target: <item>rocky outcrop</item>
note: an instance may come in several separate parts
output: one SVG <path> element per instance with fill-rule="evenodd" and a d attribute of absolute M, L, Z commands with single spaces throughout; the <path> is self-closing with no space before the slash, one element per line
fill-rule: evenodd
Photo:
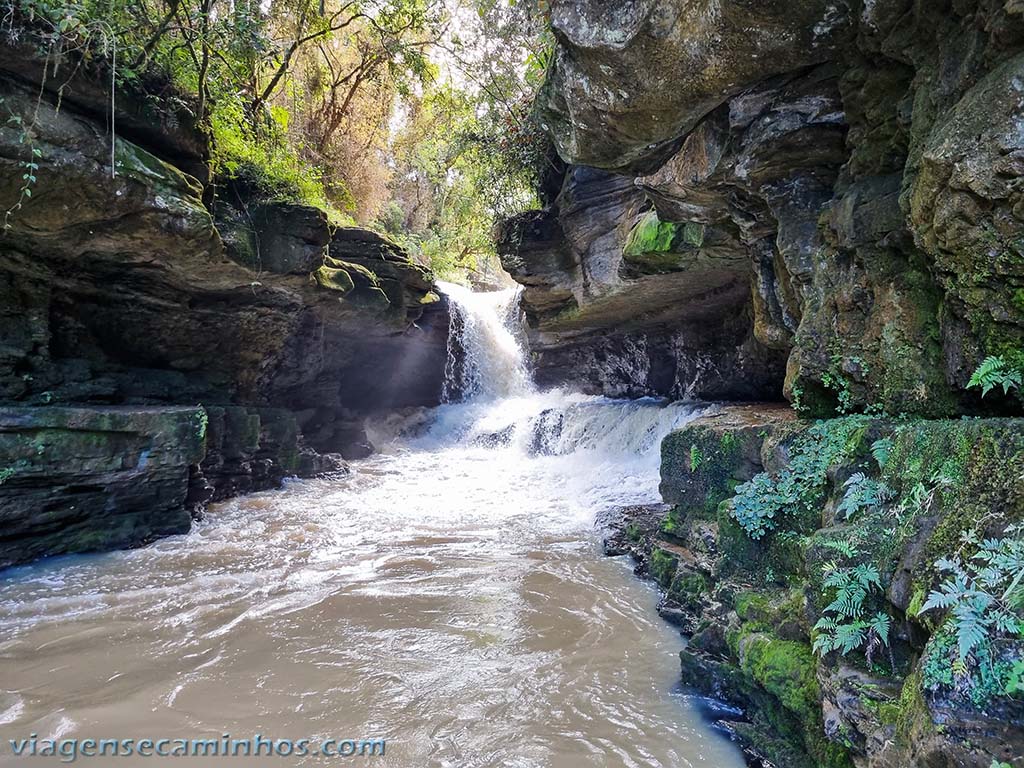
<path fill-rule="evenodd" d="M 528 326 L 530 350 L 536 381 L 544 387 L 568 383 L 584 391 L 612 395 L 755 399 L 780 393 L 785 356 L 761 343 L 752 335 L 754 309 L 749 288 L 749 265 L 743 252 L 737 256 L 731 233 L 715 228 L 666 226 L 644 210 L 644 196 L 629 179 L 586 168 L 571 168 L 555 205 L 547 211 L 526 213 L 504 224 L 497 246 L 506 270 L 524 286 L 522 301 Z"/>
<path fill-rule="evenodd" d="M 0 568 L 42 556 L 136 546 L 165 535 L 188 532 L 191 522 L 188 501 L 190 474 L 203 458 L 206 418 L 202 409 L 194 407 L 124 407 L 120 408 L 0 407 Z"/>
<path fill-rule="evenodd" d="M 847 31 L 851 10 L 846 0 L 800 0 L 796 2 L 663 2 L 636 0 L 614 4 L 565 2 L 552 3 L 552 26 L 558 41 L 555 65 L 542 98 L 544 116 L 561 156 L 570 162 L 615 170 L 634 169 L 656 163 L 678 147 L 679 138 L 725 100 L 771 75 L 793 72 L 830 59 L 840 38 Z"/>
<path fill-rule="evenodd" d="M 527 312 L 543 371 L 547 347 L 562 349 L 570 338 L 577 357 L 607 358 L 609 328 L 620 336 L 621 315 L 604 317 L 600 306 L 609 297 L 633 308 L 633 323 L 662 307 L 651 295 L 654 285 L 676 312 L 671 325 L 686 326 L 691 305 L 702 328 L 745 314 L 750 333 L 745 350 L 756 349 L 765 372 L 755 387 L 762 398 L 785 396 L 804 413 L 819 415 L 865 409 L 943 417 L 984 405 L 964 387 L 986 355 L 1002 355 L 1020 365 L 1024 332 L 1020 147 L 1021 69 L 1024 53 L 1024 18 L 1016 4 L 993 0 L 932 4 L 905 1 L 753 3 L 723 2 L 553 3 L 556 57 L 539 110 L 569 170 L 561 198 L 544 212 L 528 214 L 507 227 L 503 258 L 526 289 Z M 680 338 L 706 361 L 702 372 L 680 369 L 681 390 L 716 394 L 716 387 L 699 385 L 709 367 L 720 367 L 730 376 L 753 366 L 731 364 L 744 336 L 738 327 L 707 344 L 688 330 Z M 721 286 L 725 273 L 738 283 L 731 297 L 703 315 L 705 306 L 677 286 Z M 657 391 L 637 364 L 632 391 Z M 596 249 L 581 248 L 572 233 L 589 231 Z M 1004 412 L 1019 412 L 1019 402 L 989 400 Z M 787 358 L 784 383 L 768 359 Z M 578 195 L 579 175 L 594 180 Z M 585 276 L 595 272 L 605 278 L 596 284 Z"/>
<path fill-rule="evenodd" d="M 181 526 L 189 507 L 236 493 L 272 487 L 288 474 L 315 474 L 341 465 L 334 452 L 353 458 L 371 451 L 361 423 L 372 410 L 437 404 L 442 389 L 448 324 L 447 305 L 433 289 L 431 275 L 391 242 L 366 230 L 332 228 L 322 210 L 249 198 L 243 190 L 228 187 L 208 210 L 202 184 L 173 163 L 182 140 L 173 135 L 162 143 L 145 133 L 150 151 L 119 134 L 112 138 L 94 118 L 91 91 L 68 84 L 59 108 L 45 88 L 28 89 L 7 64 L 0 68 L 0 97 L 13 118 L 0 127 L 0 201 L 7 212 L 0 254 L 0 406 L 96 408 L 101 420 L 111 407 L 148 407 L 173 415 L 176 406 L 203 407 L 211 425 L 204 444 L 178 446 L 179 456 L 193 456 L 188 504 L 177 484 L 156 483 L 151 491 L 166 498 L 151 512 L 178 521 L 166 527 L 144 522 L 150 514 L 133 495 L 112 495 L 110 515 L 142 515 L 138 533 L 69 537 L 64 549 L 32 544 L 31 501 L 5 519 L 24 548 L 18 557 L 12 543 L 6 562 L 72 549 L 80 541 L 132 544 Z M 16 456 L 5 488 L 22 490 Z M 68 468 L 84 488 L 87 467 Z M 97 515 L 96 530 L 107 527 L 105 515 Z M 181 162 L 191 168 L 194 153 Z"/>
<path fill-rule="evenodd" d="M 1024 701 L 1014 676 L 1024 662 L 1024 641 L 1015 630 L 984 629 L 971 654 L 962 658 L 956 648 L 963 609 L 922 611 L 926 596 L 951 580 L 940 559 L 959 557 L 981 542 L 1019 541 L 1024 512 L 1020 476 L 1024 469 L 1024 420 L 900 421 L 858 415 L 810 424 L 777 407 L 723 407 L 669 435 L 662 445 L 662 491 L 667 506 L 629 510 L 609 543 L 610 553 L 633 552 L 641 570 L 666 590 L 659 611 L 690 638 L 681 656 L 684 684 L 745 710 L 745 720 L 727 714 L 724 724 L 753 752 L 776 766 L 989 766 L 1018 759 L 1024 739 Z M 971 581 L 972 588 L 1003 593 L 996 582 Z M 829 636 L 848 637 L 848 645 L 821 645 Z M 841 590 L 865 573 L 863 588 Z"/>

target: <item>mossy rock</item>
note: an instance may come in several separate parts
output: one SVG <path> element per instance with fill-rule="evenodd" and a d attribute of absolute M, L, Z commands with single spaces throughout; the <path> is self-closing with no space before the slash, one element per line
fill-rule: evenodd
<path fill-rule="evenodd" d="M 718 545 L 722 555 L 717 566 L 716 575 L 720 577 L 732 576 L 756 579 L 759 583 L 779 585 L 785 584 L 790 577 L 802 578 L 806 572 L 805 550 L 802 536 L 790 531 L 774 531 L 759 540 L 753 540 L 734 518 L 730 499 L 721 504 L 718 513 Z"/>
<path fill-rule="evenodd" d="M 927 593 L 934 585 L 936 575 L 935 562 L 960 550 L 963 533 L 976 532 L 984 536 L 996 535 L 1008 525 L 1024 519 L 1024 419 L 966 419 L 957 421 L 924 421 L 898 425 L 893 434 L 893 448 L 881 477 L 907 509 L 904 515 L 913 519 L 903 520 L 889 546 L 900 546 L 918 537 L 914 561 L 903 564 L 914 576 L 902 608 L 914 593 Z M 912 500 L 925 488 L 927 504 L 918 506 Z"/>
<path fill-rule="evenodd" d="M 323 266 L 312 273 L 312 277 L 319 286 L 326 289 L 340 292 L 342 295 L 346 295 L 355 289 L 355 284 L 349 273 L 344 269 Z"/>
<path fill-rule="evenodd" d="M 679 564 L 677 558 L 670 552 L 662 548 L 655 546 L 651 554 L 649 565 L 649 572 L 652 578 L 664 589 L 668 589 L 670 586 Z"/>
<path fill-rule="evenodd" d="M 815 758 L 819 766 L 847 766 L 852 764 L 844 748 L 828 741 L 824 733 L 821 705 L 821 694 L 816 675 L 816 660 L 809 645 L 780 639 L 765 633 L 752 633 L 739 636 L 736 642 L 736 654 L 740 661 L 740 668 L 770 694 L 803 725 L 803 738 L 807 752 Z"/>
<path fill-rule="evenodd" d="M 701 604 L 703 599 L 710 591 L 711 586 L 708 578 L 701 573 L 687 568 L 677 567 L 667 590 L 668 597 L 685 607 L 698 608 Z"/>
<path fill-rule="evenodd" d="M 737 485 L 748 480 L 762 470 L 762 445 L 770 435 L 778 433 L 792 434 L 802 429 L 789 408 L 733 406 L 718 411 L 713 415 L 696 420 L 667 436 L 661 444 L 661 494 L 666 502 L 675 505 L 670 511 L 664 527 L 664 533 L 684 541 L 691 521 L 713 521 L 717 519 L 718 505 L 733 495 Z"/>
<path fill-rule="evenodd" d="M 628 258 L 641 257 L 647 254 L 666 253 L 672 250 L 684 227 L 676 223 L 660 221 L 657 212 L 652 210 L 645 214 L 630 232 L 623 250 L 624 256 Z"/>

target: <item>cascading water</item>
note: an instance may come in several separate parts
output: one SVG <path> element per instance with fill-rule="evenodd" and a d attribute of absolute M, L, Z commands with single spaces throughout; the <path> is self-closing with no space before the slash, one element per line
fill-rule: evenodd
<path fill-rule="evenodd" d="M 509 324 L 518 302 L 519 291 L 515 289 L 483 293 L 475 293 L 460 285 L 441 282 L 438 286 L 448 297 L 452 313 L 452 331 L 449 336 L 444 387 L 442 398 L 444 403 L 481 398 L 489 399 L 529 393 L 532 388 L 524 359 L 523 351 Z"/>
<path fill-rule="evenodd" d="M 446 286 L 457 319 L 450 393 L 461 399 L 404 420 L 372 424 L 381 453 L 352 465 L 349 476 L 289 483 L 285 489 L 217 504 L 191 533 L 128 552 L 64 558 L 10 571 L 0 588 L 0 765 L 15 765 L 6 741 L 29 736 L 155 738 L 247 737 L 257 733 L 278 739 L 387 738 L 387 756 L 364 761 L 397 768 L 741 767 L 740 751 L 705 725 L 692 702 L 677 690 L 680 637 L 654 614 L 655 591 L 634 579 L 627 564 L 601 557 L 592 519 L 601 509 L 657 499 L 659 440 L 702 410 L 695 405 L 605 399 L 559 391 L 537 392 L 529 383 L 521 349 L 505 321 L 514 313 L 514 293 L 477 294 Z M 338 760 L 313 756 L 257 760 L 259 765 L 336 765 Z"/>

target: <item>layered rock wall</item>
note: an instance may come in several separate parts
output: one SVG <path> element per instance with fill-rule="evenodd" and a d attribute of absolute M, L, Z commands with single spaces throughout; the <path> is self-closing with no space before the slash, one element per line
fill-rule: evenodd
<path fill-rule="evenodd" d="M 1019 538 L 1013 527 L 1024 521 L 1024 423 L 1021 419 L 893 420 L 860 415 L 815 422 L 800 421 L 779 407 L 727 406 L 670 434 L 662 445 L 661 488 L 668 509 L 626 516 L 611 544 L 613 552 L 633 551 L 642 571 L 666 590 L 659 611 L 690 638 L 681 658 L 684 684 L 738 707 L 744 716 L 726 712 L 722 723 L 758 758 L 776 766 L 970 766 L 1015 765 L 1024 741 L 1024 702 L 1012 671 L 1024 658 L 1024 642 L 1019 633 L 983 629 L 973 652 L 962 658 L 957 649 L 958 611 L 922 610 L 928 595 L 951 579 L 941 562 L 976 553 L 979 542 Z M 829 632 L 829 619 L 851 631 L 849 648 L 817 645 Z M 845 576 L 872 572 L 863 591 L 841 592 Z M 878 640 L 868 633 L 869 619 L 887 616 Z M 877 489 L 871 497 L 850 495 L 853 485 Z"/>
<path fill-rule="evenodd" d="M 1002 0 L 873 0 L 580 3 L 554 2 L 555 59 L 538 111 L 568 167 L 560 197 L 544 210 L 524 215 L 505 227 L 504 258 L 523 285 L 536 363 L 554 379 L 580 376 L 579 360 L 598 360 L 584 377 L 593 391 L 737 397 L 735 381 L 744 380 L 743 397 L 787 398 L 803 416 L 855 415 L 814 423 L 772 410 L 726 410 L 670 436 L 663 446 L 662 491 L 670 511 L 649 510 L 621 529 L 615 549 L 633 548 L 667 595 L 662 612 L 691 638 L 682 658 L 684 683 L 743 707 L 748 719 L 727 726 L 774 766 L 1014 766 L 1021 760 L 1021 690 L 1011 670 L 1023 668 L 1018 605 L 1003 627 L 974 625 L 963 602 L 922 610 L 930 593 L 948 582 L 950 563 L 1020 546 L 1022 425 L 1014 418 L 959 419 L 962 415 L 1019 416 L 1021 396 L 968 387 L 971 375 L 988 355 L 1024 371 L 1024 131 L 1024 6 Z M 704 365 L 693 366 L 657 353 L 661 366 L 635 363 L 657 345 L 693 350 Z M 609 365 L 626 348 L 634 365 Z M 961 577 L 977 587 L 990 574 Z M 989 610 L 1001 596 L 977 597 Z M 838 588 L 862 577 L 861 590 Z"/>
<path fill-rule="evenodd" d="M 134 544 L 186 527 L 190 513 L 209 500 L 277 485 L 284 476 L 339 468 L 340 460 L 318 454 L 364 455 L 371 450 L 361 424 L 371 410 L 437 404 L 442 389 L 448 325 L 447 303 L 433 290 L 432 276 L 387 239 L 366 230 L 332 227 L 320 210 L 260 199 L 237 187 L 222 188 L 217 198 L 194 177 L 201 139 L 176 117 L 153 110 L 146 130 L 131 98 L 121 98 L 127 135 L 112 134 L 97 113 L 95 88 L 78 76 L 60 90 L 36 67 L 4 58 L 0 71 L 0 97 L 11 116 L 0 128 L 0 200 L 6 213 L 0 248 L 0 402 L 16 420 L 64 419 L 85 425 L 54 450 L 70 464 L 58 470 L 48 448 L 27 464 L 21 441 L 3 444 L 0 454 L 7 542 L 3 565 L 44 554 Z M 89 464 L 74 461 L 75 445 L 94 439 L 104 456 L 164 455 L 175 482 L 154 476 L 156 457 L 128 479 L 88 478 Z M 178 419 L 180 406 L 201 407 L 209 427 L 199 444 L 166 445 L 179 430 L 165 430 L 160 419 Z M 131 420 L 130 438 L 102 425 L 114 418 Z M 149 491 L 122 493 L 116 489 L 131 482 L 149 483 Z M 66 518 L 77 532 L 61 539 L 56 521 Z M 137 530 L 120 533 L 120 522 L 138 514 Z M 58 488 L 82 488 L 83 505 Z M 109 505 L 89 518 L 105 491 Z M 43 480 L 52 471 L 52 490 Z"/>
<path fill-rule="evenodd" d="M 572 377 L 564 360 L 591 359 L 606 371 L 626 356 L 637 376 L 627 388 L 614 376 L 584 375 L 591 390 L 732 396 L 786 397 L 807 414 L 868 409 L 941 416 L 979 407 L 978 399 L 963 390 L 982 358 L 1000 354 L 1020 364 L 1024 329 L 1020 119 L 1024 16 L 1017 4 L 992 0 L 928 3 L 909 0 L 728 3 L 637 1 L 623 4 L 554 2 L 555 63 L 540 101 L 540 115 L 569 169 L 558 201 L 506 225 L 502 250 L 510 272 L 523 284 L 537 366 L 555 379 Z M 653 338 L 695 352 L 674 364 L 673 375 L 650 376 L 637 350 Z M 740 375 L 750 382 L 742 394 L 720 384 Z"/>

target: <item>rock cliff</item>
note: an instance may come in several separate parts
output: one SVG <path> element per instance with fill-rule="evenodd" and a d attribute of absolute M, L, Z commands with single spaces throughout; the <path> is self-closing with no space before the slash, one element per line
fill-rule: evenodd
<path fill-rule="evenodd" d="M 776 766 L 990 766 L 1018 761 L 1024 740 L 1024 703 L 1011 672 L 1024 656 L 1024 638 L 983 630 L 971 655 L 962 658 L 957 649 L 958 620 L 925 607 L 927 597 L 947 576 L 941 558 L 958 558 L 987 538 L 996 547 L 1011 525 L 1024 521 L 1020 476 L 1024 469 L 1024 421 L 1018 419 L 894 420 L 862 415 L 808 423 L 779 407 L 733 406 L 721 408 L 669 435 L 662 444 L 661 489 L 668 508 L 629 512 L 608 544 L 612 553 L 633 552 L 641 570 L 666 590 L 659 611 L 691 638 L 681 656 L 684 684 L 741 708 L 746 717 L 726 712 L 723 723 L 756 757 Z M 882 615 L 885 641 L 871 641 L 868 619 Z M 837 624 L 839 646 L 820 645 Z M 967 569 L 965 578 L 983 595 L 986 589 Z"/>
<path fill-rule="evenodd" d="M 554 2 L 555 59 L 538 111 L 569 169 L 559 197 L 549 208 L 509 221 L 503 233 L 503 257 L 511 274 L 522 283 L 537 366 L 552 379 L 581 379 L 593 390 L 790 399 L 803 412 L 821 414 L 872 407 L 894 413 L 950 415 L 978 405 L 963 392 L 971 373 L 987 354 L 1018 356 L 1024 330 L 1020 120 L 1024 14 L 1016 3 L 991 0 L 930 3 L 896 0 L 781 3 L 638 1 L 623 3 Z M 660 365 L 649 365 L 651 348 L 659 348 Z"/>
<path fill-rule="evenodd" d="M 784 409 L 728 409 L 670 436 L 663 445 L 662 491 L 669 510 L 646 509 L 621 526 L 611 549 L 632 550 L 667 593 L 662 612 L 691 639 L 682 659 L 684 683 L 743 707 L 747 719 L 727 725 L 752 750 L 775 766 L 994 766 L 1021 761 L 1021 689 L 1012 671 L 1024 668 L 1019 605 L 1002 630 L 990 623 L 1003 593 L 989 594 L 978 563 L 1020 547 L 1022 447 L 1021 397 L 967 387 L 972 374 L 989 355 L 1024 368 L 1024 131 L 1024 5 L 1003 0 L 834 0 L 795 2 L 638 0 L 616 4 L 557 0 L 551 5 L 556 52 L 537 112 L 567 167 L 560 193 L 548 206 L 505 223 L 501 251 L 510 274 L 524 286 L 524 306 L 537 368 L 550 381 L 578 381 L 594 392 L 791 401 L 798 415 L 839 418 L 802 422 Z M 953 594 L 978 589 L 971 608 L 962 595 L 922 610 L 940 586 Z"/>
<path fill-rule="evenodd" d="M 132 99 L 122 98 L 124 134 L 108 131 L 86 80 L 66 82 L 63 92 L 24 60 L 5 56 L 0 72 L 0 97 L 10 117 L 0 129 L 0 199 L 8 211 L 0 244 L 0 490 L 5 528 L 0 566 L 48 553 L 137 544 L 161 533 L 187 529 L 188 509 L 233 493 L 272 487 L 287 475 L 342 467 L 339 456 L 361 456 L 370 450 L 361 423 L 370 410 L 438 403 L 442 386 L 448 323 L 447 305 L 433 289 L 432 276 L 387 239 L 366 230 L 331 227 L 321 210 L 258 199 L 236 187 L 221 188 L 216 197 L 186 170 L 201 167 L 198 135 L 154 107 L 141 118 Z M 178 428 L 184 406 L 202 407 L 203 430 Z M 80 534 L 60 536 L 61 522 L 73 518 Z M 117 491 L 144 482 L 147 491 Z"/>

